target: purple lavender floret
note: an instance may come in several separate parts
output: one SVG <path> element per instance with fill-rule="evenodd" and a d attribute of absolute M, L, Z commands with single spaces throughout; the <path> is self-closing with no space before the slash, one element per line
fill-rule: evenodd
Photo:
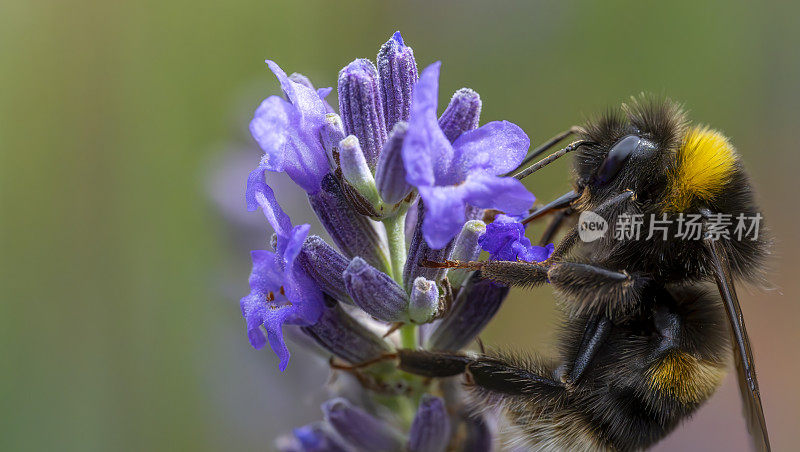
<path fill-rule="evenodd" d="M 283 324 L 310 325 L 317 321 L 322 312 L 323 304 L 322 293 L 299 266 L 297 258 L 310 228 L 308 224 L 293 227 L 289 218 L 279 206 L 271 189 L 265 185 L 262 189 L 254 194 L 255 201 L 262 209 L 267 219 L 277 234 L 277 245 L 276 252 L 257 250 L 252 252 L 253 267 L 249 280 L 251 292 L 240 301 L 242 313 L 246 320 L 249 340 L 254 348 L 260 349 L 268 342 L 280 360 L 279 368 L 282 372 L 287 366 L 290 354 L 283 338 L 282 329 Z M 261 329 L 262 325 L 266 328 L 266 337 Z"/>
<path fill-rule="evenodd" d="M 483 250 L 489 252 L 492 260 L 540 262 L 550 257 L 554 250 L 554 245 L 549 243 L 546 247 L 532 245 L 530 241 L 525 235 L 525 226 L 514 218 L 506 215 L 498 215 L 493 222 L 486 227 L 486 232 L 479 239 L 479 244 Z"/>
<path fill-rule="evenodd" d="M 436 116 L 440 62 L 436 62 L 424 70 L 415 88 L 408 128 L 402 151 L 408 182 L 417 188 L 425 204 L 426 212 L 423 233 L 426 242 L 434 249 L 444 247 L 460 230 L 465 221 L 465 209 L 467 204 L 482 208 L 496 209 L 512 214 L 525 213 L 535 199 L 518 180 L 500 176 L 516 168 L 525 157 L 530 143 L 528 137 L 518 126 L 506 121 L 496 121 L 462 134 L 451 144 L 440 127 Z"/>
<path fill-rule="evenodd" d="M 258 208 L 255 198 L 255 192 L 265 184 L 265 171 L 284 172 L 296 183 L 308 193 L 313 194 L 319 190 L 321 180 L 330 171 L 328 161 L 320 139 L 320 132 L 325 122 L 326 104 L 316 91 L 301 83 L 291 80 L 275 62 L 267 60 L 267 64 L 278 79 L 288 101 L 278 96 L 271 96 L 264 100 L 256 111 L 250 125 L 250 130 L 253 137 L 265 153 L 256 169 L 251 172 L 248 178 L 246 197 L 248 210 L 252 211 Z"/>

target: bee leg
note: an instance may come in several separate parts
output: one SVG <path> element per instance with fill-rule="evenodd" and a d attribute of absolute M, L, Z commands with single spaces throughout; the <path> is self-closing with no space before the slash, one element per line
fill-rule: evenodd
<path fill-rule="evenodd" d="M 545 246 L 552 241 L 555 236 L 559 231 L 565 220 L 574 213 L 574 209 L 570 207 L 567 209 L 557 212 L 547 227 L 539 241 L 539 246 Z"/>
<path fill-rule="evenodd" d="M 470 383 L 481 390 L 510 395 L 534 394 L 538 396 L 555 395 L 562 394 L 566 387 L 563 383 L 542 375 L 547 372 L 542 369 L 535 369 L 502 359 L 493 357 L 482 356 L 467 365 L 466 370 Z"/>
<path fill-rule="evenodd" d="M 562 381 L 569 387 L 577 383 L 601 346 L 604 344 L 611 332 L 613 324 L 607 316 L 602 314 L 593 317 L 587 322 L 581 342 L 572 365 L 571 371 L 562 377 Z"/>
<path fill-rule="evenodd" d="M 547 372 L 543 369 L 537 369 L 499 357 L 485 356 L 472 356 L 455 352 L 439 352 L 419 350 L 404 350 L 398 351 L 399 365 L 400 369 L 413 374 L 434 378 L 450 377 L 464 373 L 468 383 L 482 391 L 512 395 L 534 394 L 541 395 L 562 393 L 565 387 L 562 383 L 541 375 Z"/>
<path fill-rule="evenodd" d="M 467 365 L 475 359 L 461 353 L 420 350 L 400 349 L 397 353 L 397 357 L 399 361 L 398 367 L 404 371 L 413 374 L 431 378 L 439 378 L 455 376 L 465 372 Z"/>
<path fill-rule="evenodd" d="M 551 265 L 546 276 L 554 288 L 579 304 L 577 308 L 579 313 L 585 310 L 591 313 L 625 314 L 632 308 L 638 305 L 643 289 L 650 280 L 639 274 L 630 274 L 626 270 L 616 271 L 597 266 L 589 263 L 573 261 L 561 261 Z"/>
<path fill-rule="evenodd" d="M 486 261 L 481 268 L 481 277 L 490 279 L 510 286 L 529 287 L 534 287 L 547 281 L 547 273 L 548 267 L 539 263 L 522 261 Z"/>

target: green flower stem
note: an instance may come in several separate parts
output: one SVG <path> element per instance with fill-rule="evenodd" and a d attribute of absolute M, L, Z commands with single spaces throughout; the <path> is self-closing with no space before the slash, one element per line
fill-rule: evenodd
<path fill-rule="evenodd" d="M 403 286 L 403 271 L 407 256 L 405 236 L 405 222 L 406 214 L 403 212 L 382 220 L 386 230 L 390 254 L 391 266 L 391 276 L 397 283 Z"/>
<path fill-rule="evenodd" d="M 407 349 L 416 349 L 418 345 L 417 331 L 418 329 L 416 325 L 412 323 L 408 323 L 400 328 L 401 346 Z"/>

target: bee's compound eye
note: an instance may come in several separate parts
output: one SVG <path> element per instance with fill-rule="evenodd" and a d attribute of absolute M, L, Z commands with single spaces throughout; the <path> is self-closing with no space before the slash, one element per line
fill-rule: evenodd
<path fill-rule="evenodd" d="M 607 156 L 601 165 L 597 173 L 596 182 L 601 185 L 606 183 L 613 179 L 633 152 L 638 148 L 642 141 L 641 137 L 634 135 L 629 135 L 624 137 L 612 146 Z"/>

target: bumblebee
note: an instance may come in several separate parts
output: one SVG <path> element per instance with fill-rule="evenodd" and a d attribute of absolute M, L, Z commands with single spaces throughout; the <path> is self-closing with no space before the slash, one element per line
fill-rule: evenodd
<path fill-rule="evenodd" d="M 686 112 L 673 101 L 642 96 L 585 124 L 558 135 L 528 156 L 525 165 L 573 133 L 579 140 L 514 174 L 520 180 L 568 153 L 574 154 L 573 191 L 532 212 L 523 223 L 555 214 L 542 239 L 549 242 L 562 227 L 572 223 L 550 257 L 541 263 L 496 261 L 456 262 L 425 262 L 429 266 L 475 269 L 475 277 L 489 278 L 513 286 L 530 287 L 550 282 L 565 312 L 558 354 L 553 360 L 492 352 L 473 355 L 452 351 L 401 350 L 398 355 L 401 370 L 430 377 L 447 377 L 462 374 L 476 407 L 501 410 L 519 440 L 535 450 L 639 450 L 657 443 L 711 396 L 722 381 L 732 342 L 750 430 L 758 450 L 770 449 L 752 353 L 733 280 L 755 281 L 761 276 L 770 244 L 763 230 L 747 236 L 721 232 L 718 219 L 761 218 L 747 175 L 730 141 L 718 131 L 688 122 Z M 643 234 L 609 234 L 592 241 L 581 239 L 582 223 L 569 220 L 590 213 L 612 225 L 624 225 L 629 218 L 636 218 Z M 694 218 L 697 234 L 686 238 L 687 218 Z"/>

